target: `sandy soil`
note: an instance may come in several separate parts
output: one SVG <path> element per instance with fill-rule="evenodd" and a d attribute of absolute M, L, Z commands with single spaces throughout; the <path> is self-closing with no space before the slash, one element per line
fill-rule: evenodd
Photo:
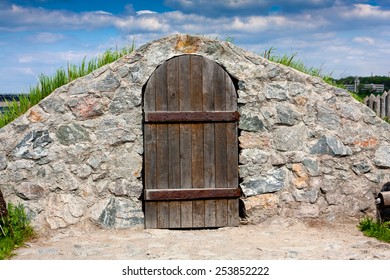
<path fill-rule="evenodd" d="M 110 230 L 98 228 L 91 228 L 86 232 L 75 228 L 62 230 L 50 237 L 41 237 L 16 250 L 13 259 L 17 260 L 21 259 L 50 260 L 54 259 L 71 260 L 88 259 L 92 260 L 109 259 L 116 260 L 139 259 L 176 259 L 185 260 L 190 259 L 207 260 L 211 259 L 218 260 L 240 260 L 255 259 L 282 260 L 286 259 L 323 260 L 330 259 L 337 260 L 360 259 L 390 259 L 390 245 L 364 236 L 357 228 L 358 221 L 351 221 L 340 223 L 327 223 L 316 221 L 297 222 L 278 218 L 255 225 L 253 224 L 241 225 L 235 228 L 226 228 L 202 230 L 145 230 L 141 227 L 132 229 Z"/>

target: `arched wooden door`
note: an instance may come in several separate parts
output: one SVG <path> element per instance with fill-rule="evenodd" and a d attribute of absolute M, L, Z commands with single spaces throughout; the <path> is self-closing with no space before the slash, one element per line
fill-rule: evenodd
<path fill-rule="evenodd" d="M 238 150 L 237 127 L 238 117 L 236 91 L 233 82 L 225 70 L 213 61 L 197 55 L 182 55 L 168 60 L 158 67 L 149 79 L 144 92 L 144 170 L 145 228 L 201 228 L 235 226 L 239 225 L 238 202 L 240 191 L 238 184 Z"/>

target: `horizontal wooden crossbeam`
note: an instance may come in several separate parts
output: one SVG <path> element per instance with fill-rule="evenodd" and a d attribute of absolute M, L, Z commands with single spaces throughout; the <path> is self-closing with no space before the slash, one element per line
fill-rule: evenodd
<path fill-rule="evenodd" d="M 240 116 L 238 111 L 215 111 L 211 112 L 195 111 L 157 111 L 155 112 L 145 112 L 144 119 L 145 123 L 165 123 L 169 122 L 173 123 L 190 122 L 233 122 L 238 121 Z"/>
<path fill-rule="evenodd" d="M 202 189 L 196 188 L 198 189 L 145 189 L 145 201 L 161 201 L 184 200 L 207 199 L 239 198 L 241 195 L 241 190 L 238 188 L 212 188 Z"/>

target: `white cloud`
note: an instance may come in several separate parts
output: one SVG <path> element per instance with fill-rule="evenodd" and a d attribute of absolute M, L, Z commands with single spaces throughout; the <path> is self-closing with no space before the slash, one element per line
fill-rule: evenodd
<path fill-rule="evenodd" d="M 92 58 L 96 53 L 88 53 L 88 51 L 48 51 L 40 52 L 36 51 L 36 52 L 20 54 L 17 59 L 18 62 L 23 64 L 48 65 L 52 64 L 65 66 L 67 62 L 79 62 L 87 56 Z"/>
<path fill-rule="evenodd" d="M 32 68 L 28 67 L 24 68 L 12 68 L 14 69 L 16 73 L 18 73 L 26 75 L 34 76 L 36 75 L 33 70 Z"/>
<path fill-rule="evenodd" d="M 25 63 L 29 63 L 33 61 L 34 59 L 34 57 L 30 55 L 24 55 L 26 56 L 21 56 L 18 58 L 18 62 L 23 64 Z"/>
<path fill-rule="evenodd" d="M 156 12 L 148 10 L 141 10 L 136 12 L 137 15 L 150 14 L 156 14 Z"/>
<path fill-rule="evenodd" d="M 356 37 L 352 39 L 354 40 L 353 41 L 357 43 L 362 43 L 370 45 L 374 45 L 375 44 L 375 40 L 373 38 L 367 37 Z"/>
<path fill-rule="evenodd" d="M 32 41 L 43 43 L 55 43 L 60 41 L 64 39 L 65 37 L 63 34 L 46 32 L 42 32 L 30 37 Z"/>
<path fill-rule="evenodd" d="M 390 19 L 390 11 L 388 10 L 382 10 L 381 7 L 377 6 L 373 6 L 368 4 L 355 4 L 353 9 L 348 12 L 344 13 L 346 17 L 355 18 L 366 18 L 373 19 L 371 18 L 380 19 Z"/>

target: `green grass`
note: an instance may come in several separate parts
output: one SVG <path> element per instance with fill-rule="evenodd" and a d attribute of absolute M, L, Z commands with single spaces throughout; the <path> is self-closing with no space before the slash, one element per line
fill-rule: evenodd
<path fill-rule="evenodd" d="M 8 216 L 0 218 L 0 260 L 9 259 L 12 255 L 12 251 L 16 248 L 23 245 L 25 241 L 29 240 L 30 238 L 34 237 L 34 233 L 33 229 L 30 225 L 29 220 L 25 214 L 23 205 L 15 206 L 9 202 L 8 207 Z"/>
<path fill-rule="evenodd" d="M 43 99 L 52 93 L 56 89 L 76 79 L 84 76 L 105 65 L 115 61 L 124 56 L 131 53 L 135 50 L 135 42 L 130 47 L 119 49 L 110 49 L 106 51 L 101 55 L 88 61 L 84 58 L 80 65 L 76 65 L 68 63 L 66 70 L 62 68 L 58 69 L 53 76 L 49 76 L 42 74 L 39 77 L 39 81 L 37 85 L 33 87 L 31 87 L 28 94 L 20 96 L 19 101 L 15 100 L 6 103 L 8 106 L 0 116 L 0 128 L 6 125 L 25 113 L 28 109 L 37 104 Z"/>
<path fill-rule="evenodd" d="M 390 222 L 388 222 L 380 223 L 375 221 L 371 218 L 363 218 L 359 223 L 358 227 L 364 234 L 365 235 L 369 237 L 373 237 L 379 240 L 387 242 L 390 242 L 390 230 L 389 225 L 390 227 Z"/>

